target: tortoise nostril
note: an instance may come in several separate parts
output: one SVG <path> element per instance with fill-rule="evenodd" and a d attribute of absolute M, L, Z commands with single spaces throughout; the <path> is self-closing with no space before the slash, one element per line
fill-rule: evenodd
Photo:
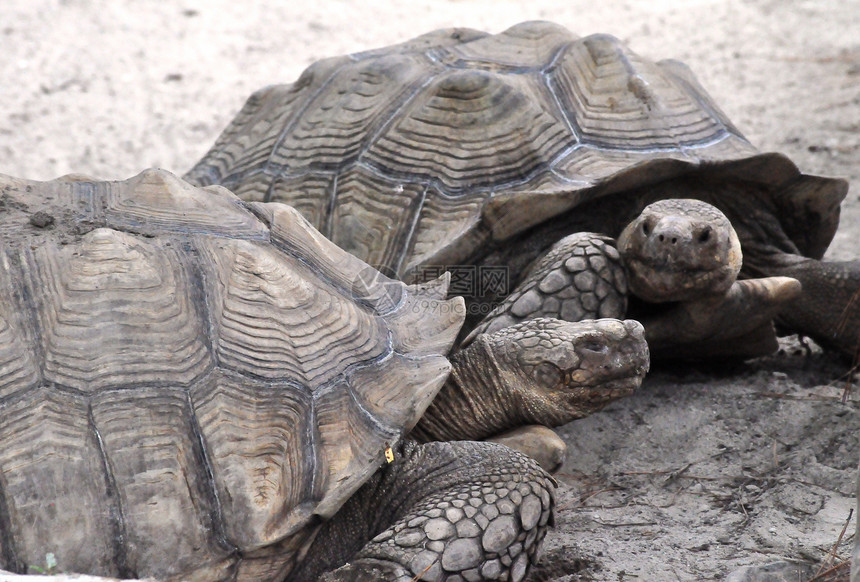
<path fill-rule="evenodd" d="M 644 235 L 648 236 L 650 233 L 650 227 L 647 222 L 643 222 L 642 225 L 642 231 Z"/>
<path fill-rule="evenodd" d="M 703 243 L 709 242 L 711 231 L 710 227 L 706 227 L 706 228 L 702 230 L 698 237 L 698 242 Z"/>

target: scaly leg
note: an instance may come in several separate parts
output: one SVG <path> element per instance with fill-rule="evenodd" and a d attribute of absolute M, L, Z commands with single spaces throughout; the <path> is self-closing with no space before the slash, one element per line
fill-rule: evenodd
<path fill-rule="evenodd" d="M 465 342 L 470 341 L 479 334 L 493 332 L 525 320 L 543 317 L 572 321 L 605 318 L 623 318 L 627 307 L 627 282 L 620 256 L 611 238 L 593 233 L 575 233 L 560 240 L 540 259 L 536 262 L 514 291 L 490 312 L 487 316 L 469 335 Z"/>
<path fill-rule="evenodd" d="M 800 296 L 779 313 L 778 321 L 784 324 L 791 330 L 808 335 L 826 346 L 834 347 L 850 358 L 856 359 L 860 350 L 860 261 L 831 262 L 814 260 L 794 255 L 781 255 L 780 266 L 768 269 L 770 273 L 796 278 L 801 282 L 802 290 Z"/>
<path fill-rule="evenodd" d="M 319 532 L 300 569 L 290 579 L 314 581 L 321 572 L 337 568 L 319 578 L 327 582 L 390 581 L 409 582 L 417 578 L 425 582 L 505 579 L 520 582 L 538 557 L 540 544 L 552 519 L 554 482 L 531 459 L 508 448 L 492 443 L 463 441 L 420 444 L 408 441 L 398 448 L 395 461 L 378 472 Z"/>

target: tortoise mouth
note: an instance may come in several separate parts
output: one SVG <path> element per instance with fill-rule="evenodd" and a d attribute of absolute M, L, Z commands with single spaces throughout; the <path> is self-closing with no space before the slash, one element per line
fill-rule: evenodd
<path fill-rule="evenodd" d="M 575 418 L 580 418 L 596 412 L 615 400 L 629 396 L 635 392 L 642 384 L 645 373 L 632 373 L 623 377 L 619 377 L 588 385 L 578 385 L 572 391 L 568 392 L 565 399 L 572 408 L 572 414 L 564 415 L 562 422 L 566 422 Z"/>
<path fill-rule="evenodd" d="M 623 376 L 601 381 L 597 380 L 590 384 L 576 383 L 572 386 L 553 391 L 541 397 L 539 409 L 531 411 L 517 422 L 525 421 L 529 423 L 545 424 L 549 426 L 559 426 L 587 416 L 602 409 L 612 401 L 629 396 L 635 392 L 641 385 L 645 374 L 636 372 Z"/>
<path fill-rule="evenodd" d="M 691 300 L 707 295 L 724 293 L 730 288 L 736 277 L 734 271 L 729 265 L 723 264 L 717 267 L 697 266 L 637 257 L 627 257 L 628 285 L 631 293 L 644 300 L 654 303 Z"/>
<path fill-rule="evenodd" d="M 619 373 L 609 378 L 596 379 L 587 383 L 578 383 L 570 388 L 575 393 L 582 394 L 583 398 L 596 401 L 607 401 L 626 396 L 636 391 L 641 385 L 648 371 L 648 364 L 635 366 L 635 368 L 624 373 Z"/>
<path fill-rule="evenodd" d="M 636 391 L 641 385 L 644 379 L 645 373 L 632 375 L 622 378 L 615 379 L 604 383 L 597 387 L 597 391 L 605 398 L 610 400 L 629 395 Z"/>
<path fill-rule="evenodd" d="M 703 264 L 705 261 L 697 261 L 683 260 L 676 257 L 655 257 L 644 255 L 636 255 L 628 254 L 625 258 L 628 265 L 633 264 L 637 264 L 647 268 L 650 270 L 677 273 L 707 273 L 722 270 L 725 266 L 725 261 L 715 261 L 713 260 L 707 261 L 711 264 Z"/>

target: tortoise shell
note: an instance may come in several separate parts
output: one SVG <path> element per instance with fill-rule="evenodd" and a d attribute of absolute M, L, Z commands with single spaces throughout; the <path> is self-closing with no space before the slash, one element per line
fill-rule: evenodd
<path fill-rule="evenodd" d="M 497 35 L 462 29 L 436 31 L 392 47 L 321 61 L 309 67 L 294 84 L 269 86 L 253 94 L 207 155 L 185 177 L 194 184 L 223 184 L 245 200 L 288 201 L 338 246 L 407 280 L 426 266 L 468 264 L 488 249 L 586 202 L 705 168 L 773 187 L 776 211 L 800 252 L 820 258 L 832 238 L 838 221 L 838 207 L 848 188 L 843 181 L 804 177 L 788 159 L 778 154 L 759 154 L 723 114 L 685 66 L 675 61 L 652 62 L 641 58 L 608 34 L 578 38 L 560 26 L 545 22 L 525 22 Z"/>
<path fill-rule="evenodd" d="M 288 571 L 319 518 L 329 517 L 383 462 L 385 449 L 415 424 L 449 373 L 446 355 L 462 322 L 462 303 L 443 300 L 445 283 L 415 288 L 383 277 L 324 238 L 288 205 L 244 203 L 221 187 L 198 189 L 163 171 L 147 171 L 123 183 L 63 179 L 41 183 L 0 176 L 0 559 L 3 568 L 23 573 L 52 553 L 63 570 L 127 577 L 164 576 L 195 570 L 200 579 L 214 580 L 231 571 L 239 579 L 258 580 Z"/>

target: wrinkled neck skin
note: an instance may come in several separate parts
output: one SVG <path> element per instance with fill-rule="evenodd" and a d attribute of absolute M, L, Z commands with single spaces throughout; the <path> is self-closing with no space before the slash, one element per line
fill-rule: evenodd
<path fill-rule="evenodd" d="M 452 371 L 447 381 L 410 435 L 421 442 L 437 440 L 479 440 L 526 423 L 527 411 L 518 397 L 512 393 L 496 360 L 483 342 L 479 339 L 451 357 Z"/>

